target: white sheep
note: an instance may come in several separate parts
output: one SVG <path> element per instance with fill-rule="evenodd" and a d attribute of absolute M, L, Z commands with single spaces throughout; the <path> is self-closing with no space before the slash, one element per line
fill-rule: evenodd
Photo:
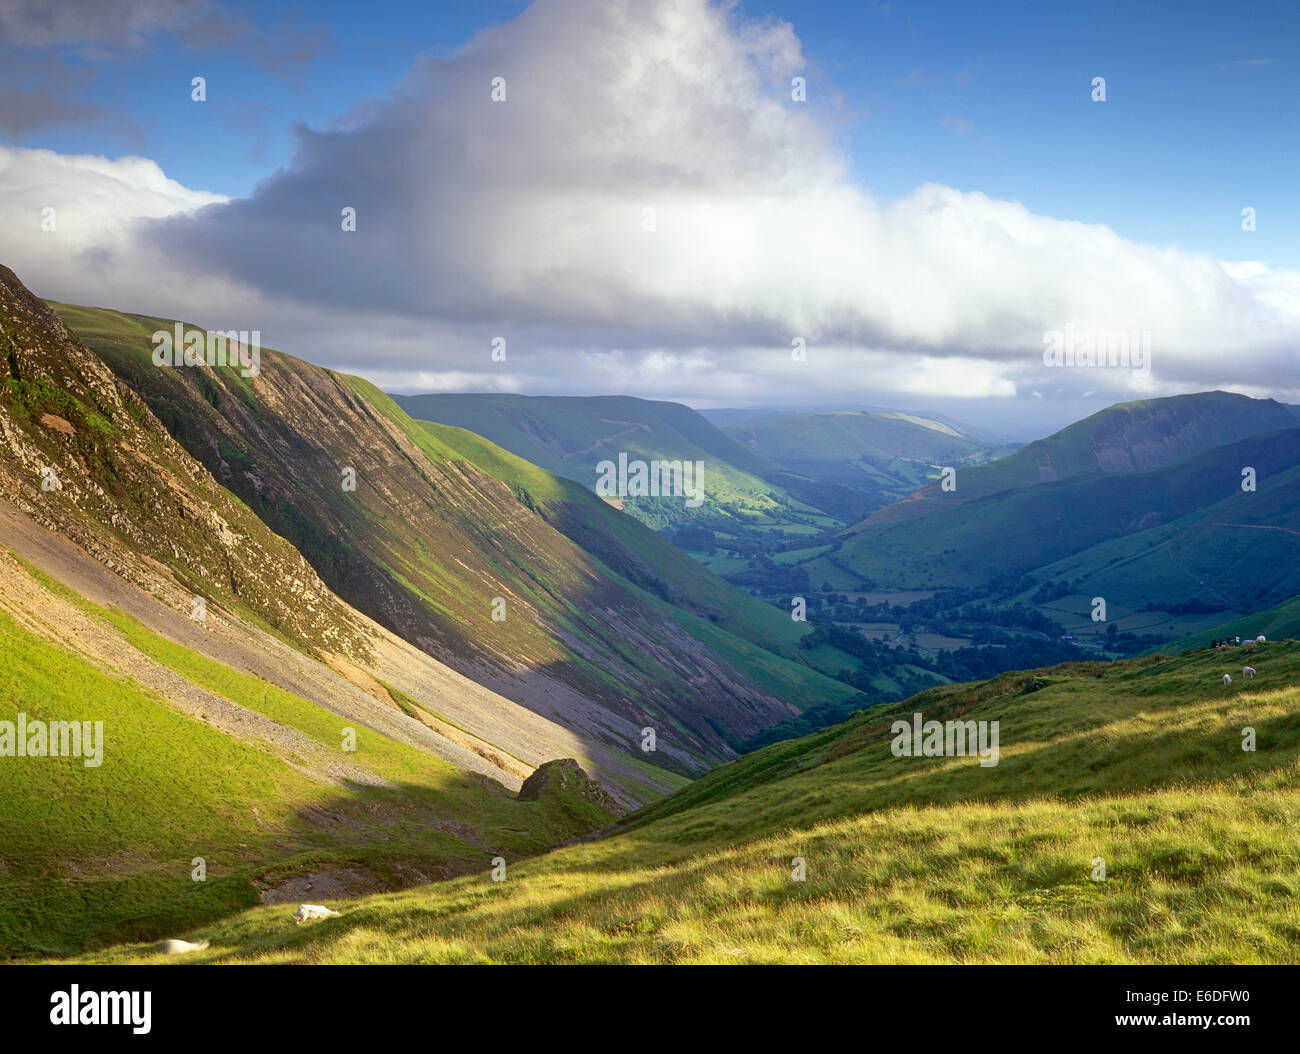
<path fill-rule="evenodd" d="M 1261 644 L 1266 642 L 1265 636 L 1261 634 L 1255 638 L 1255 642 Z"/>
<path fill-rule="evenodd" d="M 209 946 L 209 942 L 204 940 L 194 943 L 179 939 L 169 939 L 162 942 L 162 951 L 168 955 L 183 954 L 195 951 L 206 950 Z"/>
<path fill-rule="evenodd" d="M 1231 683 L 1232 679 L 1231 679 L 1230 675 L 1225 673 L 1223 676 L 1223 683 L 1225 686 Z"/>
<path fill-rule="evenodd" d="M 1250 666 L 1245 666 L 1242 671 L 1244 676 L 1248 679 L 1253 679 L 1256 672 L 1254 668 Z"/>
<path fill-rule="evenodd" d="M 330 917 L 338 917 L 339 913 L 322 906 L 317 905 L 301 904 L 297 910 L 294 917 L 298 924 L 308 921 L 322 919 Z"/>

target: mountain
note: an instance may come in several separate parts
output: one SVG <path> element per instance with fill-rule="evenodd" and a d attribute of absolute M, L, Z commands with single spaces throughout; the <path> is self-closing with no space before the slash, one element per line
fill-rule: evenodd
<path fill-rule="evenodd" d="M 854 690 L 812 668 L 796 644 L 808 628 L 719 582 L 640 525 L 539 468 L 530 468 L 496 447 L 422 427 L 373 385 L 267 349 L 253 384 L 231 369 L 158 368 L 151 359 L 150 333 L 173 330 L 173 321 L 57 304 L 65 320 L 162 421 L 181 445 L 268 526 L 294 545 L 337 595 L 399 637 L 481 685 L 619 757 L 587 758 L 612 791 L 642 803 L 661 793 L 667 774 L 692 775 L 733 754 L 735 744 L 806 706 L 846 699 Z M 469 729 L 498 743 L 496 727 L 478 721 Z M 640 749 L 645 727 L 656 728 L 656 752 Z"/>
<path fill-rule="evenodd" d="M 582 738 L 445 667 L 343 602 L 289 543 L 274 533 L 175 441 L 148 407 L 5 268 L 0 268 L 0 793 L 5 803 L 0 855 L 0 957 L 74 951 L 110 942 L 168 937 L 175 928 L 310 889 L 391 889 L 485 868 L 497 853 L 515 859 L 607 825 L 614 816 L 601 799 L 569 784 L 525 802 L 514 793 L 546 762 L 577 754 L 589 769 L 607 772 L 625 801 L 646 800 L 686 782 Z"/>
<path fill-rule="evenodd" d="M 904 500 L 881 510 L 854 530 L 870 524 L 915 519 L 956 502 L 967 502 L 996 492 L 1062 480 L 1090 472 L 1117 474 L 1146 471 L 1175 463 L 1194 455 L 1252 435 L 1294 427 L 1295 419 L 1282 403 L 1218 391 L 1116 404 L 992 463 L 956 472 L 955 489 L 945 493 L 938 484 L 929 485 Z"/>
<path fill-rule="evenodd" d="M 803 476 L 845 484 L 869 496 L 874 508 L 902 498 L 936 477 L 939 466 L 973 466 L 1010 453 L 1014 446 L 988 438 L 937 417 L 892 411 L 784 415 L 725 424 L 726 433 L 756 454 Z"/>
<path fill-rule="evenodd" d="M 856 574 L 899 588 L 969 587 L 1033 572 L 1038 582 L 1081 579 L 1086 593 L 1133 602 L 1218 598 L 1240 610 L 1275 602 L 1300 590 L 1300 565 L 1295 559 L 1300 528 L 1300 427 L 1257 435 L 1205 451 L 1171 465 L 1145 471 L 1074 474 L 1061 480 L 1004 490 L 933 509 L 923 520 L 878 518 L 844 539 L 837 559 Z M 1242 491 L 1242 469 L 1248 465 L 1257 473 L 1257 491 Z"/>
<path fill-rule="evenodd" d="M 211 941 L 193 960 L 212 962 L 418 962 L 851 963 L 1290 963 L 1300 956 L 1300 933 L 1294 921 L 1295 858 L 1300 842 L 1300 642 L 1253 647 L 1254 680 L 1222 685 L 1221 675 L 1239 669 L 1243 656 L 1202 652 L 1181 658 L 1074 664 L 933 689 L 902 703 L 873 709 L 804 739 L 780 743 L 719 767 L 677 794 L 627 818 L 614 833 L 522 862 L 503 885 L 478 874 L 398 893 L 330 900 L 341 917 L 317 928 L 292 926 L 290 906 L 260 907 L 183 934 Z M 897 757 L 895 720 L 910 728 L 915 713 L 936 721 L 997 722 L 997 764 L 985 767 L 978 757 Z M 150 962 L 157 950 L 140 944 L 81 957 L 81 961 Z M 1243 750 L 1243 725 L 1253 729 L 1255 750 Z"/>
<path fill-rule="evenodd" d="M 854 520 L 867 508 L 859 494 L 838 483 L 811 479 L 787 470 L 739 445 L 697 412 L 681 404 L 626 397 L 565 397 L 482 394 L 430 394 L 393 397 L 413 418 L 460 427 L 480 435 L 534 464 L 595 490 L 601 461 L 617 462 L 621 453 L 631 460 L 703 463 L 705 501 L 696 507 L 658 497 L 622 497 L 618 504 L 653 529 L 674 532 L 684 527 L 704 528 L 726 539 L 748 539 L 770 532 L 804 534 Z"/>

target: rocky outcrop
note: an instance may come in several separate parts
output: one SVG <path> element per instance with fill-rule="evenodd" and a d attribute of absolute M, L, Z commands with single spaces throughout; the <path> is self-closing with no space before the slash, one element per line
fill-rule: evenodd
<path fill-rule="evenodd" d="M 535 802 L 550 797 L 557 797 L 585 799 L 617 815 L 624 815 L 627 811 L 595 781 L 590 778 L 574 758 L 564 758 L 546 762 L 540 766 L 524 782 L 519 792 L 519 800 Z"/>

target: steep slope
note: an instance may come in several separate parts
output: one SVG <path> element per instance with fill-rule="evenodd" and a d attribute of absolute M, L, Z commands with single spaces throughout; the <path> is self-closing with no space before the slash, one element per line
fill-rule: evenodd
<path fill-rule="evenodd" d="M 0 272 L 0 344 L 6 376 L 0 391 L 0 521 L 6 546 L 48 576 L 98 604 L 118 608 L 167 641 L 301 697 L 350 723 L 365 726 L 515 789 L 535 767 L 556 757 L 574 756 L 626 803 L 643 803 L 681 784 L 681 777 L 651 765 L 619 745 L 607 747 L 609 717 L 596 725 L 603 735 L 588 735 L 579 720 L 560 725 L 457 673 L 346 604 L 324 584 L 298 550 L 273 532 L 173 439 L 151 410 L 6 269 Z M 196 370 L 210 387 L 221 370 Z"/>
<path fill-rule="evenodd" d="M 1224 688 L 1220 674 L 1241 664 L 1242 654 L 1069 665 L 929 691 L 903 703 L 874 709 L 806 739 L 778 744 L 718 768 L 682 792 L 629 819 L 622 833 L 553 852 L 521 864 L 504 890 L 483 878 L 334 903 L 342 917 L 309 933 L 289 925 L 288 909 L 262 908 L 188 935 L 212 941 L 199 960 L 224 962 L 940 962 L 1125 963 L 1294 962 L 1300 951 L 1294 894 L 1300 833 L 1300 642 L 1255 647 L 1248 656 L 1259 676 Z M 896 757 L 892 724 L 919 712 L 929 721 L 999 722 L 998 764 L 982 767 L 979 757 Z M 151 949 L 137 946 L 94 957 L 109 961 L 147 960 Z M 1244 727 L 1255 733 L 1255 750 L 1242 750 Z"/>
<path fill-rule="evenodd" d="M 294 543 L 330 586 L 361 611 L 449 666 L 592 742 L 680 773 L 696 772 L 732 752 L 732 743 L 808 704 L 850 696 L 853 690 L 798 663 L 793 648 L 782 658 L 714 625 L 715 611 L 682 609 L 631 583 L 553 527 L 519 495 L 411 420 L 392 400 L 364 381 L 335 374 L 281 353 L 263 352 L 260 373 L 251 384 L 232 371 L 154 367 L 149 334 L 173 328 L 170 321 L 60 305 L 66 318 L 127 384 L 140 393 L 182 444 L 270 526 Z M 641 754 L 642 728 L 657 729 L 657 751 Z"/>
<path fill-rule="evenodd" d="M 955 491 L 943 492 L 937 484 L 923 488 L 903 501 L 887 507 L 853 529 L 924 516 L 958 502 L 967 502 L 1000 491 L 1058 481 L 1092 472 L 1119 474 L 1153 470 L 1252 435 L 1294 427 L 1296 422 L 1284 404 L 1217 391 L 1117 404 L 989 464 L 958 471 Z"/>
<path fill-rule="evenodd" d="M 627 581 L 663 600 L 770 651 L 800 661 L 813 658 L 799 648 L 800 641 L 809 631 L 807 625 L 793 622 L 787 614 L 740 591 L 705 570 L 684 552 L 634 519 L 619 512 L 577 482 L 549 473 L 465 429 L 423 421 L 417 424 L 440 444 L 452 449 L 507 487 L 550 525 Z M 836 671 L 852 660 L 847 654 L 829 648 L 823 669 Z"/>
<path fill-rule="evenodd" d="M 160 937 L 258 902 L 290 898 L 303 889 L 390 889 L 482 869 L 499 853 L 515 859 L 608 824 L 612 814 L 591 796 L 557 791 L 525 803 L 514 794 L 544 761 L 576 755 L 626 802 L 646 801 L 685 782 L 576 736 L 449 670 L 342 602 L 288 542 L 274 534 L 171 438 L 152 412 L 6 270 L 0 269 L 0 334 L 6 382 L 0 386 L 0 752 L 0 956 L 81 949 L 111 941 Z M 74 722 L 59 735 L 44 722 Z"/>
<path fill-rule="evenodd" d="M 304 559 L 222 488 L 177 444 L 139 398 L 119 382 L 84 345 L 72 338 L 60 320 L 25 289 L 11 270 L 0 266 L 0 453 L 0 495 L 39 523 L 76 542 L 111 569 L 144 588 L 151 588 L 160 568 L 193 596 L 228 606 L 308 649 L 327 649 L 356 659 L 371 652 L 366 630 L 325 586 Z"/>
<path fill-rule="evenodd" d="M 612 811 L 559 787 L 529 803 L 490 779 L 452 766 L 399 726 L 409 719 L 365 696 L 354 724 L 344 714 L 349 703 L 343 686 L 328 696 L 340 712 L 217 662 L 155 633 L 126 613 L 92 603 L 0 549 L 0 737 L 24 729 L 27 755 L 0 759 L 0 794 L 5 802 L 0 853 L 0 957 L 74 951 L 118 941 L 159 939 L 261 902 L 274 904 L 304 893 L 393 889 L 485 869 L 495 854 L 516 859 L 609 824 Z M 72 721 L 86 726 L 72 742 L 79 756 L 40 756 L 52 743 L 32 739 L 37 724 Z M 292 653 L 285 647 L 278 658 L 292 668 Z M 349 729 L 356 738 L 353 750 L 343 746 Z"/>
<path fill-rule="evenodd" d="M 1145 472 L 1077 475 L 1063 480 L 1004 491 L 934 509 L 921 525 L 909 519 L 874 521 L 844 540 L 837 557 L 855 572 L 901 588 L 984 585 L 997 577 L 1043 569 L 1040 579 L 1085 577 L 1093 596 L 1104 587 L 1092 577 L 1103 568 L 1114 569 L 1117 588 L 1129 592 L 1152 585 L 1148 599 L 1182 600 L 1157 587 L 1157 562 L 1182 557 L 1205 569 L 1244 603 L 1275 602 L 1292 591 L 1288 582 L 1300 526 L 1300 429 L 1290 428 L 1206 451 L 1176 464 Z M 1243 466 L 1256 469 L 1258 491 L 1249 494 L 1241 490 Z M 1183 573 L 1181 591 L 1195 589 L 1196 572 Z M 1095 558 L 1081 553 L 1113 540 L 1113 546 Z M 1142 571 L 1133 561 L 1139 555 L 1151 570 Z"/>
<path fill-rule="evenodd" d="M 726 425 L 723 430 L 751 451 L 797 474 L 848 485 L 868 496 L 876 508 L 906 496 L 934 479 L 940 466 L 966 467 L 1011 454 L 1011 446 L 992 444 L 962 428 L 933 417 L 894 411 L 811 414 L 789 414 Z"/>
<path fill-rule="evenodd" d="M 414 418 L 463 428 L 478 434 L 530 462 L 594 489 L 598 463 L 626 454 L 629 460 L 703 461 L 705 502 L 696 508 L 653 498 L 624 497 L 621 504 L 633 515 L 656 530 L 699 525 L 726 536 L 742 536 L 757 528 L 801 531 L 834 525 L 826 517 L 850 522 L 866 508 L 859 495 L 838 483 L 815 480 L 793 473 L 738 444 L 694 410 L 680 404 L 625 397 L 563 397 L 484 394 L 431 394 L 393 397 Z"/>

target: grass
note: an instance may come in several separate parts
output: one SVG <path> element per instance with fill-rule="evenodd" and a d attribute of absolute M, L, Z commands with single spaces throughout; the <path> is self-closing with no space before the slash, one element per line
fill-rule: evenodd
<path fill-rule="evenodd" d="M 781 743 L 715 769 L 692 786 L 632 817 L 620 833 L 522 862 L 499 884 L 480 874 L 418 889 L 339 901 L 342 917 L 301 929 L 289 924 L 289 908 L 257 908 L 195 932 L 213 943 L 195 959 L 236 962 L 869 962 L 1164 963 L 1293 962 L 1300 952 L 1300 645 L 1294 641 L 1263 646 L 1248 656 L 1259 677 L 1223 688 L 1220 674 L 1244 660 L 1203 651 L 1182 658 L 1068 665 L 1034 673 L 1043 688 L 1023 694 L 1027 674 L 1007 675 L 977 685 L 943 685 L 905 703 L 868 711 L 805 739 Z M 933 719 L 999 720 L 1002 760 L 991 769 L 964 758 L 895 758 L 889 750 L 891 720 L 918 709 Z M 148 949 L 123 947 L 94 958 L 128 962 L 148 958 Z M 1241 750 L 1245 725 L 1259 737 L 1254 753 Z M 795 857 L 805 860 L 806 880 L 791 879 Z M 1105 880 L 1092 880 L 1097 857 L 1105 859 Z"/>
<path fill-rule="evenodd" d="M 66 954 L 126 940 L 157 940 L 259 903 L 259 891 L 291 874 L 347 870 L 362 888 L 397 888 L 416 874 L 429 878 L 486 869 L 497 853 L 513 861 L 609 823 L 610 813 L 584 799 L 558 794 L 523 803 L 500 786 L 328 712 L 259 678 L 242 674 L 160 637 L 118 610 L 104 610 L 37 574 L 32 583 L 73 600 L 135 648 L 191 682 L 299 732 L 307 756 L 279 754 L 267 744 L 236 739 L 178 710 L 147 688 L 99 669 L 79 656 L 26 630 L 0 611 L 0 719 L 89 720 L 104 723 L 104 761 L 99 768 L 85 768 L 79 758 L 0 758 L 0 798 L 4 803 L 0 864 L 0 958 Z M 311 779 L 301 768 L 332 758 L 387 785 L 334 785 Z M 348 723 L 357 730 L 356 752 L 343 752 L 341 730 Z M 190 878 L 195 856 L 205 859 L 209 878 L 200 884 Z"/>

